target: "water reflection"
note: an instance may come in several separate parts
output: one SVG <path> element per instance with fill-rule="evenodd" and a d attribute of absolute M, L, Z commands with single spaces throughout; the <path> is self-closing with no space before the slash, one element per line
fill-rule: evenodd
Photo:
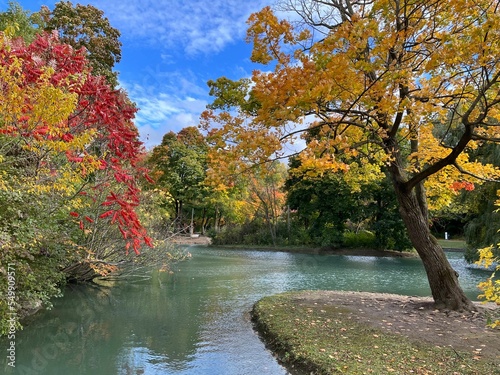
<path fill-rule="evenodd" d="M 307 255 L 274 252 L 234 251 L 197 248 L 191 250 L 193 258 L 177 265 L 174 274 L 151 272 L 150 278 L 119 284 L 112 288 L 80 286 L 72 286 L 63 298 L 56 300 L 54 309 L 40 314 L 16 338 L 16 366 L 14 370 L 6 365 L 6 358 L 0 358 L 0 372 L 8 374 L 90 374 L 94 375 L 127 374 L 286 374 L 286 370 L 279 366 L 253 331 L 248 313 L 253 303 L 263 296 L 288 290 L 309 289 L 326 289 L 386 292 L 423 296 L 430 294 L 422 264 L 419 259 Z M 460 282 L 471 299 L 477 296 L 476 284 L 485 277 L 484 272 L 466 269 L 460 255 L 450 254 L 450 262 L 460 274 Z M 6 352 L 3 342 L 0 349 Z"/>

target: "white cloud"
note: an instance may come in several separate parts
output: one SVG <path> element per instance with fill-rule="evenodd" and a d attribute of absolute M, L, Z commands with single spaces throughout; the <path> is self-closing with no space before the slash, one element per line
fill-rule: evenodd
<path fill-rule="evenodd" d="M 204 59 L 203 55 L 215 56 L 224 49 L 243 40 L 247 27 L 246 21 L 251 13 L 258 11 L 267 4 L 266 0 L 243 1 L 239 0 L 144 0 L 140 1 L 108 0 L 90 0 L 93 5 L 103 10 L 113 26 L 120 30 L 122 43 L 135 48 L 132 56 L 126 57 L 138 67 L 133 74 L 124 74 L 119 77 L 122 86 L 139 108 L 135 122 L 145 146 L 150 148 L 160 143 L 163 135 L 169 131 L 177 132 L 187 126 L 194 126 L 198 124 L 200 115 L 210 100 L 206 83 L 207 78 L 212 76 L 210 63 L 196 65 L 199 59 Z M 147 46 L 144 53 L 138 53 L 138 47 Z M 188 59 L 179 59 L 179 54 Z M 216 56 L 213 63 L 217 64 Z M 127 68 L 125 63 L 123 69 Z"/>
<path fill-rule="evenodd" d="M 244 37 L 247 26 L 246 21 L 250 14 L 259 10 L 267 3 L 263 0 L 253 1 L 229 0 L 192 0 L 184 1 L 180 0 L 160 1 L 149 0 L 135 1 L 111 0 L 94 0 L 95 5 L 102 9 L 113 25 L 121 31 L 124 38 L 149 43 L 153 45 L 161 44 L 165 48 L 180 48 L 188 54 L 192 55 L 209 53 L 221 51 L 225 46 Z"/>
<path fill-rule="evenodd" d="M 180 90 L 174 91 L 166 87 L 161 92 L 157 92 L 158 88 L 151 86 L 149 87 L 134 83 L 121 82 L 121 86 L 126 90 L 131 100 L 135 102 L 139 108 L 135 119 L 135 123 L 138 129 L 142 140 L 147 148 L 151 148 L 160 143 L 164 134 L 171 131 L 177 132 L 183 128 L 189 126 L 195 126 L 198 124 L 200 115 L 207 105 L 207 101 L 203 99 L 197 99 L 187 93 L 183 93 Z M 183 86 L 195 91 L 199 90 L 195 85 L 184 82 Z M 171 94 L 177 91 L 178 95 Z"/>

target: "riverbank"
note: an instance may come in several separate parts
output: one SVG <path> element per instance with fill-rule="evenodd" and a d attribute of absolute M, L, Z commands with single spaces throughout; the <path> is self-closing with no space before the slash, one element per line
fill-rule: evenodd
<path fill-rule="evenodd" d="M 277 251 L 293 253 L 320 255 L 340 255 L 363 256 L 390 257 L 418 257 L 417 251 L 406 251 L 402 252 L 390 250 L 380 250 L 365 248 L 342 248 L 338 249 L 329 247 L 316 247 L 296 245 L 286 246 L 250 245 L 216 245 L 217 248 L 232 250 L 240 250 L 265 251 Z M 170 242 L 177 245 L 188 246 L 211 246 L 212 242 L 211 238 L 206 236 L 198 235 L 193 237 L 187 236 L 176 236 L 171 238 Z M 444 251 L 455 252 L 465 252 L 465 242 L 462 240 L 438 240 Z"/>
<path fill-rule="evenodd" d="M 388 257 L 398 257 L 403 258 L 414 257 L 418 257 L 418 254 L 414 251 L 403 252 L 388 250 L 379 250 L 363 248 L 341 248 L 319 247 L 297 246 L 277 246 L 251 245 L 216 245 L 217 249 L 236 250 L 269 251 L 274 252 L 284 252 L 300 254 L 321 255 L 338 255 L 361 256 Z"/>
<path fill-rule="evenodd" d="M 478 313 L 466 314 L 434 310 L 431 298 L 402 296 L 390 294 L 325 291 L 304 291 L 287 293 L 264 298 L 255 305 L 252 314 L 256 329 L 281 362 L 293 373 L 334 374 L 461 374 L 500 374 L 500 331 L 485 327 L 489 318 L 500 316 L 499 306 L 478 304 Z"/>

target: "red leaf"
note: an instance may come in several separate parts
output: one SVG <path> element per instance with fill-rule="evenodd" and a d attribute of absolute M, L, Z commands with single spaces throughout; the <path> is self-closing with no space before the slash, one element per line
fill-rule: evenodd
<path fill-rule="evenodd" d="M 133 241 L 133 247 L 134 251 L 138 256 L 140 253 L 139 251 L 140 247 L 140 240 L 136 238 Z"/>
<path fill-rule="evenodd" d="M 62 138 L 63 141 L 68 142 L 72 141 L 74 138 L 73 134 L 67 133 L 63 135 Z"/>
<path fill-rule="evenodd" d="M 151 238 L 146 236 L 145 238 L 144 236 L 144 241 L 149 247 L 153 248 L 154 246 Z"/>
<path fill-rule="evenodd" d="M 19 110 L 20 114 L 14 127 L 7 124 L 0 125 L 0 134 L 11 136 L 24 137 L 26 146 L 31 148 L 34 141 L 61 140 L 69 143 L 89 130 L 97 132 L 97 142 L 85 146 L 88 153 L 99 161 L 98 167 L 100 175 L 94 185 L 89 184 L 87 191 L 94 192 L 90 198 L 95 202 L 104 190 L 114 185 L 118 193 L 113 193 L 97 202 L 104 207 L 119 205 L 121 209 L 105 211 L 98 218 L 113 218 L 112 222 L 117 225 L 125 238 L 129 238 L 137 254 L 141 243 L 152 244 L 151 240 L 146 237 L 146 232 L 137 219 L 135 209 L 139 204 L 139 190 L 135 184 L 134 177 L 142 173 L 149 182 L 154 182 L 139 165 L 144 153 L 144 149 L 133 121 L 137 109 L 131 104 L 125 92 L 111 88 L 103 77 L 94 76 L 87 70 L 88 62 L 85 49 L 75 50 L 70 46 L 60 42 L 57 32 L 37 35 L 31 44 L 27 45 L 21 39 L 5 40 L 5 48 L 0 48 L 0 64 L 12 64 L 14 56 L 22 65 L 22 74 L 19 79 L 19 92 L 29 92 L 23 88 L 39 84 L 41 76 L 46 73 L 45 67 L 50 66 L 54 68 L 54 73 L 50 77 L 50 84 L 57 88 L 76 95 L 77 99 L 74 111 L 64 123 L 69 129 L 63 131 L 63 135 L 49 135 L 49 127 L 41 120 L 33 130 L 31 122 L 34 106 L 32 98 L 27 97 Z M 74 163 L 71 167 L 85 179 L 89 167 L 84 161 L 85 153 L 71 147 L 66 153 L 67 164 Z M 79 224 L 82 230 L 85 222 L 92 223 L 92 218 L 80 215 L 76 212 L 70 212 L 71 217 L 83 219 Z M 55 175 L 60 171 L 56 168 Z M 79 194 L 86 195 L 86 191 Z"/>
<path fill-rule="evenodd" d="M 102 170 L 106 169 L 107 165 L 106 161 L 102 160 L 100 160 L 100 164 L 99 169 Z"/>
<path fill-rule="evenodd" d="M 156 182 L 146 173 L 144 176 L 147 181 L 153 184 Z"/>
<path fill-rule="evenodd" d="M 469 182 L 465 182 L 465 190 L 468 191 L 473 191 L 475 189 L 475 185 L 474 184 Z"/>
<path fill-rule="evenodd" d="M 110 211 L 107 211 L 99 216 L 99 218 L 104 218 L 108 217 L 114 213 L 116 211 L 112 210 L 108 210 Z"/>

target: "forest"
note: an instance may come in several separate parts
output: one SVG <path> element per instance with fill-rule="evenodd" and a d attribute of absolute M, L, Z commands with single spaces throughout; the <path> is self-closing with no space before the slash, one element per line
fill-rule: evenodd
<path fill-rule="evenodd" d="M 11 305 L 1 298 L 2 333 L 8 329 L 7 314 L 12 307 L 22 315 L 51 304 L 51 298 L 60 296 L 66 282 L 81 282 L 119 271 L 124 267 L 165 266 L 182 256 L 168 246 L 171 236 L 209 235 L 214 245 L 375 249 L 417 252 L 424 262 L 435 302 L 452 309 L 471 309 L 470 301 L 462 294 L 456 277 L 435 238 L 463 238 L 468 246 L 465 256 L 470 263 L 482 259 L 488 266 L 498 255 L 500 218 L 496 204 L 499 185 L 500 53 L 500 15 L 487 1 L 477 1 L 470 12 L 470 0 L 438 3 L 417 2 L 412 8 L 394 9 L 385 1 L 355 1 L 352 8 L 335 7 L 339 17 L 295 8 L 304 18 L 297 24 L 279 18 L 269 6 L 249 17 L 247 39 L 253 45 L 252 60 L 269 68 L 238 80 L 218 76 L 207 82 L 212 100 L 197 124 L 164 134 L 161 143 L 148 151 L 141 142 L 133 119 L 139 109 L 119 86 L 114 66 L 121 58 L 120 34 L 98 8 L 60 1 L 53 10 L 44 7 L 34 14 L 13 3 L 0 16 L 0 267 L 2 295 L 8 295 L 7 270 L 16 269 L 16 300 Z M 493 276 L 482 285 L 487 299 L 499 302 L 500 286 Z"/>

